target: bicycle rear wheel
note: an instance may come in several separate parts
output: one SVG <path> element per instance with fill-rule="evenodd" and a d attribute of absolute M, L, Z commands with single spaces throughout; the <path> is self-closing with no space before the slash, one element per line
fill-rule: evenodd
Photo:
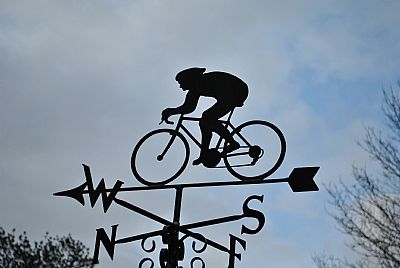
<path fill-rule="evenodd" d="M 240 143 L 240 148 L 224 156 L 224 162 L 227 169 L 232 175 L 241 180 L 260 179 L 265 179 L 276 171 L 282 163 L 286 152 L 286 142 L 282 133 L 276 126 L 269 122 L 258 120 L 253 120 L 242 124 L 232 132 L 233 138 Z"/>
<path fill-rule="evenodd" d="M 188 164 L 189 156 L 189 144 L 182 134 L 171 129 L 158 129 L 153 131 L 152 131 L 139 140 L 133 151 L 131 159 L 131 167 L 133 174 L 138 181 L 145 185 L 164 185 L 176 179 L 184 170 Z"/>

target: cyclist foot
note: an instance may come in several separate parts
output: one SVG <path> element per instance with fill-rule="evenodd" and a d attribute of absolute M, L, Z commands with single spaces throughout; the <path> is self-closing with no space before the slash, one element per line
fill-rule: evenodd
<path fill-rule="evenodd" d="M 239 149 L 240 146 L 238 142 L 234 141 L 232 142 L 230 142 L 229 145 L 227 145 L 224 149 L 223 153 L 227 154 L 236 150 Z"/>
<path fill-rule="evenodd" d="M 194 165 L 198 165 L 203 163 L 204 158 L 200 156 L 200 157 L 196 159 L 191 163 Z"/>

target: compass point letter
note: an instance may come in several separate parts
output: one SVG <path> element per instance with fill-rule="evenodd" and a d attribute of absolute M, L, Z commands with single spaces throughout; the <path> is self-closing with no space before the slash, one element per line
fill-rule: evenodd
<path fill-rule="evenodd" d="M 93 264 L 97 264 L 100 262 L 98 261 L 99 253 L 100 243 L 102 243 L 107 252 L 111 259 L 112 260 L 113 260 L 114 254 L 114 250 L 116 242 L 116 234 L 118 225 L 112 225 L 112 229 L 111 240 L 108 236 L 103 228 L 96 229 L 97 234 L 96 235 L 95 250 L 94 248 Z"/>

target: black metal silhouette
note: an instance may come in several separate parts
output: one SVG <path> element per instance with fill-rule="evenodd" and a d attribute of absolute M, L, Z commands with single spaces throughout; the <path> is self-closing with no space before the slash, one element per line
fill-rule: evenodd
<path fill-rule="evenodd" d="M 183 91 L 188 91 L 185 101 L 181 106 L 174 108 L 167 108 L 162 113 L 162 121 L 170 122 L 167 119 L 174 114 L 187 114 L 193 112 L 196 108 L 198 101 L 201 96 L 208 97 L 212 97 L 218 101 L 214 105 L 204 112 L 199 122 L 202 135 L 201 150 L 200 155 L 197 159 L 193 161 L 193 165 L 198 165 L 205 162 L 207 158 L 207 154 L 213 131 L 225 139 L 227 145 L 223 148 L 226 154 L 239 148 L 239 144 L 223 124 L 218 119 L 222 118 L 236 107 L 242 107 L 248 95 L 248 87 L 246 83 L 234 75 L 223 72 L 214 72 L 204 73 L 206 69 L 196 67 L 183 70 L 176 75 L 176 79 Z"/>
<path fill-rule="evenodd" d="M 234 268 L 236 260 L 241 260 L 241 254 L 236 252 L 238 245 L 246 251 L 246 241 L 229 233 L 229 246 L 192 231 L 193 229 L 236 221 L 246 218 L 255 218 L 259 224 L 254 228 L 249 228 L 245 225 L 241 225 L 241 234 L 254 235 L 261 231 L 266 219 L 262 212 L 249 207 L 249 203 L 256 201 L 263 202 L 263 195 L 252 195 L 244 201 L 241 214 L 233 215 L 186 224 L 180 223 L 183 191 L 188 188 L 219 187 L 253 185 L 262 185 L 276 183 L 288 183 L 293 192 L 319 191 L 313 179 L 320 167 L 307 167 L 295 168 L 287 178 L 282 178 L 263 180 L 273 174 L 282 164 L 286 151 L 286 142 L 281 131 L 274 124 L 261 120 L 248 121 L 236 127 L 230 121 L 235 107 L 242 106 L 247 97 L 248 92 L 247 85 L 237 77 L 223 72 L 204 73 L 206 68 L 191 68 L 178 73 L 176 78 L 182 89 L 188 91 L 184 104 L 178 107 L 165 109 L 162 113 L 162 122 L 173 124 L 168 118 L 174 114 L 181 114 L 174 129 L 155 129 L 139 140 L 133 151 L 131 159 L 131 167 L 136 180 L 147 186 L 131 187 L 122 187 L 124 183 L 118 179 L 112 188 L 107 188 L 103 178 L 95 189 L 89 166 L 83 164 L 86 181 L 81 185 L 72 189 L 56 193 L 53 195 L 73 198 L 85 206 L 85 195 L 89 196 L 90 203 L 93 208 L 100 196 L 105 214 L 113 203 L 146 217 L 161 224 L 161 229 L 146 233 L 117 239 L 117 225 L 112 225 L 110 237 L 103 228 L 97 228 L 93 262 L 98 263 L 101 244 L 113 260 L 115 245 L 141 241 L 141 248 L 148 253 L 153 253 L 156 249 L 155 237 L 160 237 L 163 245 L 159 252 L 158 264 L 162 268 L 183 268 L 179 263 L 185 259 L 185 241 L 192 239 L 192 249 L 194 253 L 201 254 L 210 246 L 228 255 L 228 268 Z M 175 190 L 174 214 L 172 220 L 168 220 L 117 197 L 119 192 L 153 191 L 162 189 Z M 200 155 L 193 164 L 201 164 L 209 168 L 226 168 L 238 181 L 218 181 L 198 183 L 168 184 L 182 174 L 189 161 L 189 145 L 186 135 L 200 148 Z M 156 167 L 148 162 L 165 163 L 169 155 L 177 166 L 170 175 L 166 175 L 166 170 L 162 170 L 164 178 L 143 175 L 142 161 L 153 170 Z M 200 96 L 214 97 L 218 102 L 204 112 L 201 118 L 184 116 L 195 109 Z M 184 124 L 184 121 L 199 122 L 202 135 L 202 139 L 200 143 Z M 205 262 L 200 256 L 194 256 L 190 262 L 191 268 L 198 264 L 205 268 Z M 152 268 L 156 265 L 153 259 L 146 257 L 139 262 L 140 268 L 148 264 Z M 214 147 L 209 149 L 212 132 L 218 133 L 220 137 Z M 225 165 L 217 166 L 222 158 Z M 151 147 L 152 141 L 161 141 Z M 220 119 L 229 113 L 227 120 Z M 174 151 L 174 147 L 180 147 L 180 151 Z M 264 141 L 271 142 L 264 146 Z M 182 161 L 177 161 L 180 154 Z M 150 246 L 147 242 L 152 238 Z M 149 149 L 155 149 L 154 153 Z"/>
<path fill-rule="evenodd" d="M 227 141 L 222 145 L 223 137 L 219 138 L 214 148 L 207 150 L 203 160 L 203 165 L 209 168 L 226 168 L 232 175 L 241 180 L 258 179 L 262 179 L 266 178 L 275 172 L 283 162 L 286 151 L 286 142 L 282 133 L 275 125 L 269 122 L 260 120 L 255 120 L 246 122 L 236 127 L 230 122 L 233 112 L 232 110 L 226 120 L 217 120 L 227 129 L 232 129 L 232 135 L 238 141 L 239 147 L 235 152 L 227 153 L 223 150 L 227 146 Z M 136 179 L 143 184 L 148 185 L 161 185 L 169 183 L 179 177 L 188 164 L 190 152 L 188 141 L 182 132 L 186 134 L 197 146 L 201 147 L 201 144 L 188 129 L 184 124 L 184 121 L 201 121 L 201 118 L 187 117 L 181 114 L 177 123 L 175 129 L 157 129 L 150 132 L 140 139 L 133 151 L 131 159 L 131 165 L 132 171 Z M 158 161 L 163 161 L 167 154 L 174 150 L 174 146 L 179 146 L 182 159 L 178 159 L 176 155 L 172 155 L 173 161 L 170 163 L 176 165 L 176 168 L 168 167 L 176 171 L 168 175 L 164 168 L 164 178 L 149 178 L 144 169 L 140 169 L 138 162 L 141 153 L 150 154 L 145 164 L 153 170 L 156 166 Z M 158 143 L 153 148 L 154 152 L 148 149 L 156 139 Z M 222 157 L 225 165 L 219 167 L 218 165 Z M 154 161 L 151 165 L 148 161 Z M 151 144 L 146 146 L 146 142 Z"/>
<path fill-rule="evenodd" d="M 144 244 L 147 238 L 162 236 L 162 241 L 167 247 L 160 250 L 159 259 L 160 267 L 165 267 L 178 268 L 178 262 L 183 260 L 185 251 L 184 240 L 189 237 L 203 244 L 202 248 L 196 250 L 195 241 L 191 248 L 197 253 L 203 252 L 208 245 L 228 254 L 229 258 L 229 264 L 228 268 L 234 268 L 235 259 L 240 260 L 240 255 L 235 250 L 237 244 L 241 245 L 243 249 L 246 249 L 246 242 L 242 239 L 230 234 L 230 242 L 229 247 L 225 246 L 220 243 L 205 237 L 199 233 L 191 231 L 192 229 L 236 221 L 248 217 L 257 219 L 258 225 L 255 229 L 251 229 L 242 224 L 241 233 L 250 235 L 258 233 L 264 226 L 265 218 L 262 212 L 252 209 L 248 205 L 251 200 L 257 200 L 263 203 L 263 196 L 254 195 L 247 198 L 243 205 L 243 213 L 238 215 L 234 215 L 193 223 L 181 225 L 180 219 L 183 189 L 191 188 L 214 187 L 249 185 L 256 185 L 288 182 L 293 192 L 318 191 L 318 188 L 313 179 L 319 168 L 320 167 L 309 167 L 295 168 L 287 178 L 263 180 L 228 181 L 200 183 L 193 183 L 169 185 L 142 186 L 138 187 L 122 187 L 123 182 L 118 179 L 112 188 L 106 188 L 103 178 L 95 189 L 94 187 L 90 169 L 87 165 L 83 165 L 86 179 L 86 182 L 79 186 L 69 190 L 56 193 L 53 195 L 73 198 L 85 206 L 84 195 L 88 195 L 92 208 L 101 196 L 103 205 L 104 213 L 106 213 L 112 203 L 115 203 L 134 212 L 142 215 L 163 225 L 163 229 L 142 234 L 124 238 L 116 239 L 117 229 L 118 225 L 113 225 L 110 239 L 103 228 L 97 229 L 94 257 L 94 263 L 98 263 L 100 245 L 103 245 L 111 259 L 113 259 L 115 246 L 118 244 L 130 243 L 135 241 L 142 240 L 142 247 L 145 252 L 153 252 L 156 248 L 154 240 L 150 249 L 146 249 Z M 117 197 L 118 192 L 129 192 L 158 190 L 160 189 L 170 189 L 176 191 L 173 220 L 171 221 L 165 219 Z M 139 267 L 148 262 L 154 267 L 154 261 L 149 258 L 145 258 L 140 262 Z M 198 256 L 190 263 L 199 262 L 205 265 L 203 260 Z M 179 234 L 183 234 L 183 237 L 179 238 Z"/>

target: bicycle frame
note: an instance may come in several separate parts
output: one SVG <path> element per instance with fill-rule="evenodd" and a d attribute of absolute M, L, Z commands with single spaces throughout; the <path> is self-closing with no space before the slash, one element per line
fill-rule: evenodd
<path fill-rule="evenodd" d="M 189 130 L 183 123 L 183 121 L 189 121 L 198 122 L 202 119 L 201 118 L 184 116 L 184 114 L 181 114 L 178 121 L 175 129 L 174 132 L 177 133 L 182 129 L 185 134 L 200 148 L 201 148 L 201 142 L 197 140 L 197 139 Z M 246 145 L 247 146 L 242 146 L 239 148 L 250 148 L 251 144 L 238 132 L 237 133 L 236 128 L 230 121 L 231 118 L 233 113 L 233 109 L 229 114 L 228 118 L 225 120 L 217 120 L 220 122 L 227 128 L 231 128 L 234 133 L 236 130 L 236 134 Z M 171 137 L 171 138 L 168 143 L 161 155 L 163 155 L 167 152 L 174 141 L 176 136 L 176 134 Z M 247 152 L 239 152 L 237 153 L 231 153 L 226 155 L 226 157 L 245 155 L 249 153 Z M 223 149 L 221 145 L 223 138 L 221 137 L 220 136 L 215 147 L 215 149 Z"/>
<path fill-rule="evenodd" d="M 286 150 L 286 143 L 283 134 L 276 126 L 269 122 L 261 120 L 253 120 L 242 123 L 236 127 L 230 122 L 232 114 L 232 110 L 224 119 L 217 120 L 226 130 L 230 132 L 235 141 L 239 143 L 239 148 L 229 152 L 229 144 L 225 139 L 220 136 L 212 141 L 213 145 L 205 151 L 203 166 L 207 168 L 225 168 L 235 177 L 242 180 L 251 179 L 264 179 L 273 173 L 282 163 Z M 199 139 L 200 135 L 196 134 L 184 121 L 188 121 L 201 123 L 201 118 L 192 117 L 181 114 L 176 122 L 174 127 L 170 128 L 162 128 L 151 131 L 141 138 L 134 148 L 131 159 L 131 167 L 134 175 L 141 182 L 147 185 L 165 184 L 177 178 L 183 171 L 186 167 L 189 161 L 191 146 L 189 145 L 188 138 L 201 149 L 207 149 L 202 147 L 202 140 Z M 162 161 L 168 153 L 167 160 L 171 160 L 174 163 L 183 145 L 184 158 L 175 167 L 179 168 L 171 175 L 165 175 L 169 178 L 158 182 L 150 181 L 143 177 L 137 170 L 137 165 L 138 153 L 141 147 L 148 139 L 152 139 L 149 144 L 155 145 L 148 151 L 155 159 L 149 161 Z M 263 138 L 257 135 L 258 130 L 263 130 L 267 135 Z M 163 143 L 151 143 L 154 137 Z M 222 159 L 224 163 L 223 166 L 218 165 Z M 239 167 L 250 167 L 250 169 L 239 169 Z M 160 123 L 164 121 L 171 125 L 171 121 L 164 120 Z M 257 168 L 253 169 L 251 168 L 258 163 Z M 175 142 L 177 146 L 172 148 Z M 194 126 L 192 122 L 190 126 Z M 262 158 L 262 162 L 258 160 Z M 174 153 L 169 154 L 170 151 Z M 257 131 L 256 135 L 253 134 Z"/>
<path fill-rule="evenodd" d="M 182 114 L 176 115 L 175 126 L 155 129 L 149 132 L 140 139 L 133 150 L 131 160 L 131 167 L 133 174 L 138 181 L 146 185 L 159 185 L 168 183 L 179 177 L 188 165 L 193 148 L 190 144 L 190 140 L 200 148 L 200 159 L 193 161 L 195 166 L 200 162 L 206 168 L 226 168 L 229 173 L 240 180 L 261 179 L 266 178 L 278 169 L 282 163 L 286 152 L 286 142 L 282 132 L 272 123 L 262 120 L 250 120 L 235 126 L 231 123 L 233 108 L 222 118 L 216 119 L 219 126 L 212 126 L 212 121 L 208 131 L 217 132 L 218 137 L 211 135 L 210 144 L 205 144 L 203 134 L 208 138 L 210 133 L 204 133 L 205 129 L 202 128 L 203 119 Z M 147 163 L 155 168 L 160 167 L 165 169 L 165 174 L 161 175 L 162 179 L 157 179 L 159 173 L 154 173 Z M 164 123 L 175 124 L 163 116 L 160 124 Z M 198 130 L 199 124 L 203 133 L 199 135 Z M 197 122 L 185 124 L 184 121 Z"/>

